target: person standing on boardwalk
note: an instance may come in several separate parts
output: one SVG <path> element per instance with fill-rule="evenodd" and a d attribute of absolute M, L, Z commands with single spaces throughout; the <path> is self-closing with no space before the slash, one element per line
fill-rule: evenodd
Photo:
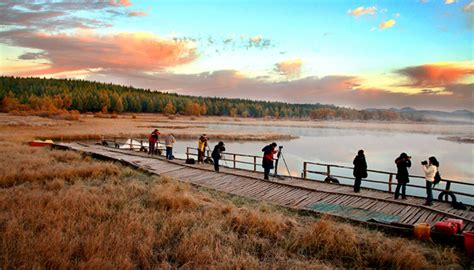
<path fill-rule="evenodd" d="M 397 185 L 395 193 L 395 199 L 398 199 L 400 194 L 400 188 L 401 190 L 401 195 L 402 199 L 406 200 L 406 184 L 409 183 L 409 179 L 408 168 L 411 167 L 411 157 L 409 156 L 405 153 L 401 153 L 400 155 L 395 161 L 397 168 L 397 173 L 396 177 L 397 181 Z"/>
<path fill-rule="evenodd" d="M 354 192 L 360 192 L 360 187 L 362 178 L 366 178 L 367 176 L 367 165 L 364 153 L 364 150 L 359 150 L 357 155 L 354 159 L 353 164 L 354 166 L 353 175 L 355 178 L 354 188 Z"/>
<path fill-rule="evenodd" d="M 214 168 L 216 172 L 219 172 L 219 160 L 222 159 L 222 152 L 226 151 L 225 150 L 225 146 L 223 142 L 221 141 L 216 145 L 215 145 L 214 149 L 211 155 L 214 163 Z"/>
<path fill-rule="evenodd" d="M 274 141 L 273 143 L 266 146 L 262 149 L 262 152 L 264 152 L 262 162 L 262 166 L 264 169 L 264 178 L 265 180 L 269 180 L 269 178 L 270 170 L 274 168 L 273 161 L 273 155 L 278 152 L 274 149 L 278 146 L 277 145 Z"/>
<path fill-rule="evenodd" d="M 202 134 L 204 135 L 201 135 L 198 141 L 198 163 L 202 164 L 204 160 L 205 152 L 206 149 L 208 144 L 208 139 L 206 135 L 207 134 Z"/>
<path fill-rule="evenodd" d="M 426 187 L 427 197 L 425 205 L 430 206 L 433 204 L 433 197 L 432 188 L 436 173 L 438 172 L 439 163 L 435 157 L 431 156 L 432 157 L 429 157 L 428 161 L 424 161 L 420 164 L 422 164 L 422 168 L 425 173 Z"/>
<path fill-rule="evenodd" d="M 170 133 L 165 139 L 166 153 L 166 157 L 168 160 L 172 160 L 173 158 L 173 144 L 176 143 L 176 140 L 174 136 Z"/>
<path fill-rule="evenodd" d="M 155 146 L 158 140 L 159 140 L 159 136 L 160 132 L 156 129 L 150 134 L 149 139 L 149 150 L 148 154 L 152 155 L 155 154 Z"/>

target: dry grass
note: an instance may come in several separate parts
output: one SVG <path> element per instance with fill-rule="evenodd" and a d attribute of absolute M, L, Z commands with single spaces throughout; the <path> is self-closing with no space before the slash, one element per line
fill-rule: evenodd
<path fill-rule="evenodd" d="M 122 268 L 215 269 L 303 269 L 360 268 L 425 269 L 443 268 L 458 264 L 459 259 L 455 251 L 404 239 L 388 237 L 380 233 L 336 222 L 326 217 L 317 220 L 313 218 L 286 214 L 275 207 L 267 206 L 259 209 L 252 206 L 237 206 L 226 196 L 200 191 L 189 185 L 179 183 L 172 179 L 152 177 L 112 163 L 95 161 L 72 152 L 27 147 L 13 143 L 0 142 L 2 153 L 0 161 L 0 269 L 29 269 L 48 268 L 55 269 L 78 268 L 111 269 Z"/>
<path fill-rule="evenodd" d="M 288 140 L 296 138 L 296 136 L 284 134 L 241 134 L 229 133 L 231 134 L 223 133 L 206 133 L 210 139 L 217 140 L 233 141 L 237 140 L 254 141 Z M 109 138 L 113 136 L 104 136 L 103 134 L 95 133 L 86 134 L 86 133 L 77 134 L 57 133 L 53 135 L 45 135 L 35 136 L 35 138 L 44 140 L 45 139 L 50 139 L 56 141 L 69 141 L 92 140 L 100 140 L 103 138 Z M 162 136 L 172 133 L 176 139 L 189 140 L 193 140 L 199 138 L 203 132 L 184 132 L 175 131 L 171 132 L 161 132 Z M 133 133 L 117 133 L 112 137 L 119 139 L 127 139 L 131 137 L 135 139 L 140 139 L 146 140 L 150 133 L 139 133 L 135 132 Z"/>
<path fill-rule="evenodd" d="M 201 134 L 206 133 L 211 139 L 220 140 L 253 140 L 260 141 L 283 140 L 288 140 L 296 137 L 288 134 L 263 132 L 257 133 L 246 130 L 233 131 L 229 132 L 207 128 L 205 124 L 185 124 L 180 121 L 186 121 L 189 123 L 189 118 L 173 121 L 172 123 L 165 117 L 161 115 L 146 115 L 140 114 L 134 119 L 125 115 L 115 118 L 113 114 L 100 117 L 90 114 L 85 114 L 81 115 L 80 121 L 69 121 L 29 116 L 14 116 L 0 113 L 0 127 L 3 132 L 0 132 L 0 139 L 5 138 L 16 141 L 34 139 L 51 139 L 57 141 L 99 140 L 104 137 L 109 138 L 115 137 L 120 138 L 148 138 L 150 133 L 154 128 L 158 128 L 162 134 L 173 133 L 177 139 L 188 139 L 197 140 Z M 46 124 L 49 128 L 44 128 Z M 36 123 L 45 123 L 40 125 Z M 149 123 L 153 122 L 153 126 Z"/>

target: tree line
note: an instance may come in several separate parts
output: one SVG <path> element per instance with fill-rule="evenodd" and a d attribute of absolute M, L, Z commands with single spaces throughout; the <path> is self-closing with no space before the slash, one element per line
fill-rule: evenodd
<path fill-rule="evenodd" d="M 102 83 L 83 80 L 69 79 L 25 78 L 2 76 L 0 80 L 0 111 L 7 112 L 15 110 L 21 111 L 30 110 L 36 111 L 41 110 L 76 110 L 80 112 L 100 112 L 105 113 L 140 112 L 190 115 L 201 116 L 199 115 L 243 117 L 305 118 L 329 120 L 333 119 L 356 120 L 405 120 L 411 117 L 393 111 L 385 110 L 369 111 L 353 109 L 331 105 L 315 104 L 296 104 L 280 102 L 272 102 L 212 97 L 188 96 L 118 85 L 109 83 Z"/>

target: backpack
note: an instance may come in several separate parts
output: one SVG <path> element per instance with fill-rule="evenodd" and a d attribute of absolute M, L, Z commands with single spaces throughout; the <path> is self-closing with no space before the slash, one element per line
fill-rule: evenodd
<path fill-rule="evenodd" d="M 439 171 L 437 171 L 434 177 L 433 186 L 433 187 L 438 184 L 439 184 L 441 180 L 441 175 L 440 177 Z"/>

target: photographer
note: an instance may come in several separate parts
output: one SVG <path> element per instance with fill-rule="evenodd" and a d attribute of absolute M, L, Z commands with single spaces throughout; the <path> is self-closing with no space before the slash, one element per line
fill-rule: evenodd
<path fill-rule="evenodd" d="M 264 169 L 264 178 L 265 180 L 269 180 L 269 178 L 270 170 L 274 168 L 273 161 L 273 155 L 278 152 L 274 149 L 278 146 L 277 145 L 274 141 L 273 143 L 266 146 L 262 149 L 262 153 L 263 151 L 264 153 L 262 161 L 262 166 Z"/>
<path fill-rule="evenodd" d="M 354 188 L 354 192 L 358 193 L 360 190 L 361 182 L 362 178 L 367 178 L 367 165 L 364 153 L 364 150 L 359 150 L 357 156 L 354 158 L 353 163 L 354 167 L 353 172 L 353 176 L 355 177 Z"/>
<path fill-rule="evenodd" d="M 425 173 L 426 186 L 427 198 L 425 205 L 430 206 L 433 204 L 433 197 L 432 188 L 435 176 L 438 170 L 439 164 L 437 160 L 434 156 L 430 156 L 432 157 L 429 157 L 428 161 L 422 161 L 422 167 Z"/>
<path fill-rule="evenodd" d="M 202 164 L 204 161 L 205 151 L 208 145 L 208 138 L 205 133 L 204 135 L 201 135 L 198 141 L 198 164 Z"/>
<path fill-rule="evenodd" d="M 225 146 L 223 142 L 221 141 L 216 145 L 215 145 L 214 149 L 211 155 L 213 159 L 215 171 L 218 172 L 219 172 L 219 160 L 222 159 L 222 152 L 226 151 L 225 150 Z"/>
<path fill-rule="evenodd" d="M 158 129 L 154 129 L 152 133 L 150 134 L 149 139 L 149 150 L 148 154 L 152 155 L 153 156 L 155 154 L 156 150 L 155 146 L 157 142 L 159 139 L 160 131 L 159 133 Z"/>
<path fill-rule="evenodd" d="M 396 177 L 397 181 L 397 185 L 395 193 L 395 199 L 398 199 L 400 194 L 400 190 L 401 188 L 402 198 L 404 201 L 406 198 L 406 184 L 409 183 L 409 179 L 408 168 L 411 167 L 411 156 L 409 156 L 405 153 L 401 153 L 400 155 L 395 161 L 397 168 L 397 173 Z"/>

